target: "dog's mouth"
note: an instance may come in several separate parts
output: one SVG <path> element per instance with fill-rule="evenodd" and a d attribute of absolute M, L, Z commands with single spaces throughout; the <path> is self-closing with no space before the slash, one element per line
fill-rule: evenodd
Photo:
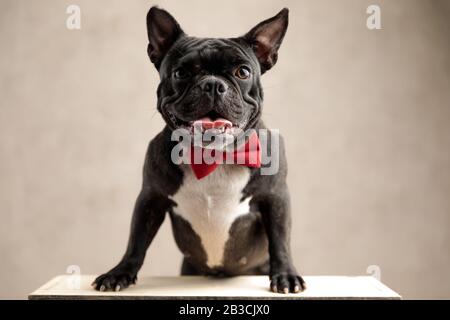
<path fill-rule="evenodd" d="M 227 119 L 221 115 L 213 111 L 196 118 L 198 119 L 188 121 L 180 119 L 172 113 L 168 113 L 171 122 L 176 131 L 178 129 L 186 130 L 191 137 L 190 142 L 194 145 L 203 148 L 220 150 L 224 150 L 229 146 L 230 146 L 242 135 L 243 131 L 240 126 Z"/>
<path fill-rule="evenodd" d="M 218 118 L 214 120 L 213 120 L 209 117 L 204 117 L 200 119 L 193 122 L 191 127 L 193 131 L 207 132 L 205 131 L 210 130 L 212 130 L 217 132 L 218 133 L 227 133 L 225 132 L 231 133 L 233 126 L 232 122 L 224 118 Z"/>
<path fill-rule="evenodd" d="M 189 131 L 193 134 L 196 133 L 203 133 L 208 132 L 211 134 L 229 134 L 233 135 L 236 130 L 240 128 L 240 126 L 227 119 L 221 115 L 216 112 L 212 111 L 202 116 L 197 119 L 188 121 L 181 119 L 171 113 L 167 113 L 173 125 L 177 129 L 184 129 Z"/>

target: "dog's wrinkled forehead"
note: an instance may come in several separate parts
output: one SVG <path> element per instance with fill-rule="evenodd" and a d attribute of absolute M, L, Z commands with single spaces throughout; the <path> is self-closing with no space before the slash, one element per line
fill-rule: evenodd
<path fill-rule="evenodd" d="M 169 51 L 166 56 L 161 65 L 160 72 L 162 75 L 167 74 L 178 68 L 182 67 L 196 71 L 201 70 L 210 74 L 219 74 L 225 70 L 243 64 L 251 66 L 252 69 L 259 72 L 259 66 L 258 61 L 251 48 L 234 39 L 201 38 L 189 37 L 185 37 L 178 40 Z"/>
<path fill-rule="evenodd" d="M 288 9 L 285 8 L 276 15 L 259 23 L 243 36 L 231 39 L 205 39 L 190 37 L 186 35 L 174 17 L 164 10 L 156 7 L 152 7 L 147 14 L 147 30 L 149 43 L 147 50 L 150 59 L 159 71 L 164 60 L 173 61 L 173 57 L 169 60 L 166 56 L 167 52 L 176 53 L 178 58 L 185 54 L 194 53 L 199 54 L 198 59 L 202 57 L 199 53 L 204 53 L 203 58 L 208 57 L 208 61 L 218 61 L 213 59 L 214 57 L 221 58 L 233 52 L 240 58 L 253 60 L 257 58 L 260 68 L 261 74 L 272 68 L 276 62 L 278 57 L 278 50 L 285 35 L 288 24 Z M 252 55 L 247 54 L 252 51 Z"/>

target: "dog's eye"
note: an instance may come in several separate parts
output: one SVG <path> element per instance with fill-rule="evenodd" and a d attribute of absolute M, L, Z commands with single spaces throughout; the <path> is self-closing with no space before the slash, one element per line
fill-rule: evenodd
<path fill-rule="evenodd" d="M 240 79 L 248 79 L 250 76 L 251 72 L 249 68 L 245 66 L 239 66 L 235 71 L 234 75 Z"/>
<path fill-rule="evenodd" d="M 180 68 L 176 70 L 175 69 L 174 76 L 175 78 L 179 79 L 183 79 L 189 76 L 189 72 L 185 69 L 184 68 Z"/>

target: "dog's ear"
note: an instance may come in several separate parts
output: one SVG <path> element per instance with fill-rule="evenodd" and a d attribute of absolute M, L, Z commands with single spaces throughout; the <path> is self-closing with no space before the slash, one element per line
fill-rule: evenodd
<path fill-rule="evenodd" d="M 153 6 L 149 11 L 146 18 L 147 26 L 147 30 L 149 42 L 147 51 L 151 61 L 152 61 L 157 69 L 158 69 L 165 55 L 170 48 L 180 36 L 184 35 L 184 33 L 175 19 L 166 11 Z"/>
<path fill-rule="evenodd" d="M 258 24 L 243 37 L 246 42 L 250 44 L 261 66 L 261 73 L 263 73 L 274 66 L 278 57 L 278 50 L 282 42 L 288 26 L 288 16 L 289 10 L 284 7 L 277 15 Z"/>

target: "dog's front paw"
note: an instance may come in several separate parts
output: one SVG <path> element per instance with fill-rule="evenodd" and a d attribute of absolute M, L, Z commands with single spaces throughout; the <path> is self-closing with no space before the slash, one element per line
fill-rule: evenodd
<path fill-rule="evenodd" d="M 99 291 L 109 291 L 107 290 L 119 291 L 128 287 L 131 285 L 136 283 L 137 278 L 135 274 L 130 274 L 129 272 L 117 271 L 113 270 L 96 278 L 92 284 L 92 287 Z"/>
<path fill-rule="evenodd" d="M 271 276 L 271 282 L 270 286 L 272 291 L 275 292 L 287 294 L 288 293 L 297 293 L 306 289 L 305 283 L 301 276 L 300 276 L 294 272 L 290 273 L 278 273 Z"/>

